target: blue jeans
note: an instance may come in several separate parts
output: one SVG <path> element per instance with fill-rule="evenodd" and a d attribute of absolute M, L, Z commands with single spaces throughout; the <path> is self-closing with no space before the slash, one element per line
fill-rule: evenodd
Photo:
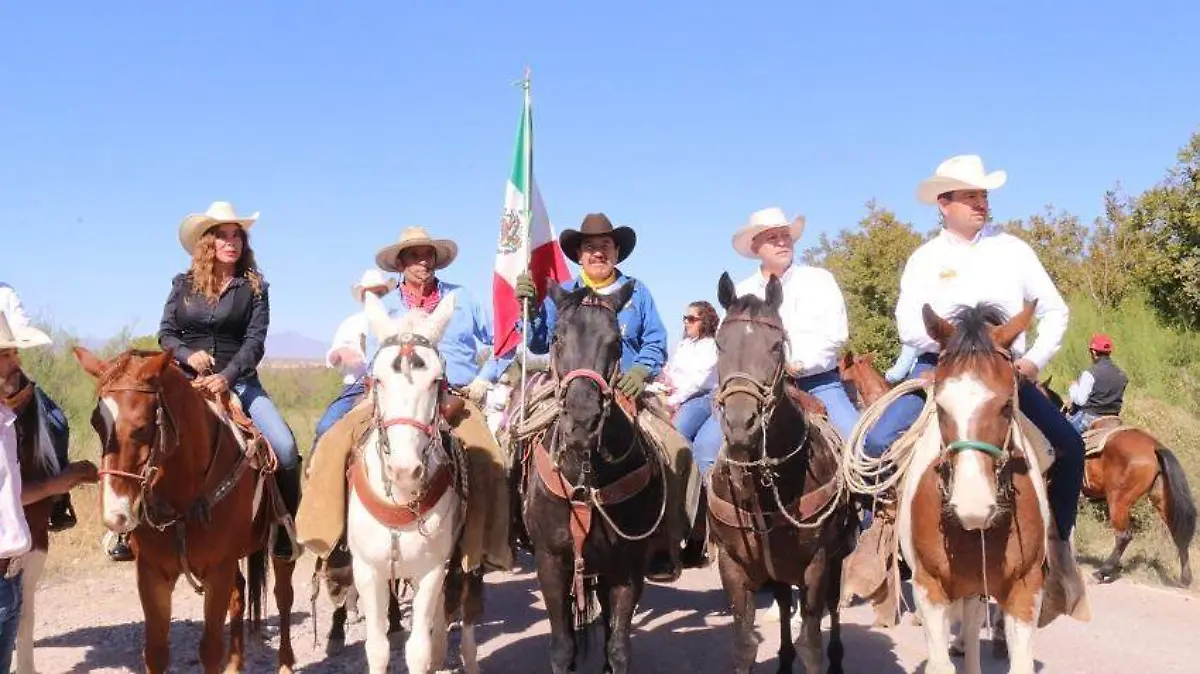
<path fill-rule="evenodd" d="M 68 452 L 69 446 L 69 427 L 67 419 L 64 413 L 58 406 L 40 387 L 35 384 L 34 390 L 45 412 L 45 418 L 50 436 L 60 468 L 64 470 L 69 462 Z"/>
<path fill-rule="evenodd" d="M 681 404 L 674 417 L 674 424 L 676 428 L 690 443 L 694 443 L 697 435 L 701 428 L 712 415 L 712 392 L 704 394 L 690 399 Z"/>
<path fill-rule="evenodd" d="M 342 391 L 328 406 L 316 425 L 314 441 L 314 450 L 317 442 L 323 434 L 350 411 L 358 402 L 360 398 L 366 391 L 365 383 L 362 378 L 344 387 Z"/>
<path fill-rule="evenodd" d="M 1054 449 L 1056 457 L 1049 474 L 1048 493 L 1051 509 L 1060 538 L 1066 540 L 1075 526 L 1079 494 L 1082 487 L 1084 472 L 1084 444 L 1080 435 L 1055 405 L 1030 382 L 1022 380 L 1018 390 L 1020 411 L 1043 433 Z M 916 394 L 908 394 L 895 401 L 883 414 L 866 436 L 864 448 L 868 456 L 878 457 L 897 439 L 915 423 L 924 405 L 923 396 Z M 923 359 L 912 371 L 910 379 L 933 367 L 930 359 Z"/>
<path fill-rule="evenodd" d="M 847 439 L 861 414 L 849 398 L 842 383 L 839 372 L 836 368 L 826 372 L 799 378 L 794 381 L 798 387 L 818 398 L 826 407 L 829 420 L 842 436 L 843 440 Z"/>
<path fill-rule="evenodd" d="M 825 404 L 831 422 L 844 438 L 848 437 L 860 414 L 848 397 L 842 384 L 838 371 L 834 369 L 827 372 L 797 379 L 796 384 L 803 390 L 815 396 Z M 699 429 L 693 442 L 693 459 L 702 476 L 706 476 L 708 471 L 714 463 L 723 441 L 723 435 L 718 414 L 713 413 Z"/>
<path fill-rule="evenodd" d="M 10 579 L 0 578 L 0 674 L 9 672 L 17 638 L 22 602 L 22 594 L 21 573 Z"/>
<path fill-rule="evenodd" d="M 232 390 L 238 397 L 243 407 L 270 444 L 278 460 L 280 469 L 285 470 L 294 468 L 298 465 L 299 459 L 295 439 L 290 428 L 264 389 L 257 377 L 251 377 L 242 380 L 233 385 Z"/>
<path fill-rule="evenodd" d="M 1089 426 L 1100 416 L 1094 413 L 1081 410 L 1077 410 L 1070 418 L 1072 425 L 1081 435 L 1088 430 Z"/>

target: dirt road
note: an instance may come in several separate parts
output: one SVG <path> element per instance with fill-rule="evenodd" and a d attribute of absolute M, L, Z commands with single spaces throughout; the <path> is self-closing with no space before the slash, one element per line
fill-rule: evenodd
<path fill-rule="evenodd" d="M 1112 585 L 1089 587 L 1094 619 L 1087 624 L 1061 619 L 1039 633 L 1035 645 L 1042 674 L 1141 672 L 1160 674 L 1200 671 L 1200 600 L 1194 595 L 1120 582 Z M 64 577 L 46 583 L 39 593 L 36 658 L 41 673 L 140 671 L 141 613 L 134 588 L 132 565 L 114 565 L 87 571 L 87 577 L 68 582 Z M 715 569 L 691 570 L 674 586 L 649 586 L 636 617 L 638 628 L 633 639 L 635 671 L 699 674 L 731 671 L 729 617 Z M 488 576 L 486 623 L 479 628 L 481 669 L 486 673 L 549 672 L 546 650 L 548 627 L 534 575 L 526 566 L 507 576 Z M 847 671 L 883 674 L 918 672 L 926 654 L 922 632 L 905 618 L 901 625 L 888 630 L 870 629 L 871 612 L 863 605 L 843 613 Z M 319 645 L 314 648 L 309 593 L 309 557 L 298 568 L 294 642 L 301 673 L 365 672 L 361 622 L 351 626 L 344 651 L 326 656 L 324 634 L 329 625 L 329 606 L 323 595 L 318 601 Z M 175 593 L 172 671 L 195 671 L 202 602 L 183 582 Z M 276 630 L 273 603 L 264 607 L 272 618 L 266 644 L 250 639 L 250 672 L 271 672 Z M 774 672 L 778 624 L 763 621 L 765 611 L 759 611 L 759 629 L 763 639 L 758 652 L 762 671 Z M 1006 663 L 991 658 L 988 643 L 984 644 L 984 672 L 1006 672 Z M 404 672 L 401 640 L 394 641 L 391 672 Z M 591 659 L 577 671 L 600 672 L 599 648 L 593 648 Z"/>

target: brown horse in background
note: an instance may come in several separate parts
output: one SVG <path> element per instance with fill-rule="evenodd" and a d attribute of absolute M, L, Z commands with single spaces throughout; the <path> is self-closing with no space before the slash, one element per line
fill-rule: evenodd
<path fill-rule="evenodd" d="M 861 410 L 870 406 L 893 388 L 884 377 L 874 366 L 874 353 L 855 355 L 852 350 L 847 350 L 839 361 L 839 368 L 840 376 L 852 399 Z"/>
<path fill-rule="evenodd" d="M 136 558 L 137 586 L 145 618 L 144 660 L 148 674 L 158 674 L 168 669 L 172 590 L 181 574 L 204 599 L 204 626 L 199 648 L 203 671 L 210 674 L 220 671 L 227 652 L 223 630 L 226 613 L 230 616 L 230 645 L 227 672 L 241 672 L 244 665 L 244 614 L 248 603 L 253 630 L 261 627 L 261 598 L 267 583 L 266 559 L 270 529 L 283 511 L 267 455 L 270 450 L 257 443 L 249 446 L 230 425 L 220 405 L 203 398 L 167 352 L 129 350 L 107 363 L 81 347 L 75 347 L 74 354 L 85 370 L 98 380 L 98 402 L 91 421 L 101 440 L 101 508 L 104 525 L 116 533 L 129 533 Z M 290 674 L 295 660 L 290 641 L 293 561 L 272 557 L 275 574 L 274 595 L 280 615 L 278 672 Z M 239 568 L 239 560 L 248 557 L 249 587 Z"/>
<path fill-rule="evenodd" d="M 1169 531 L 1177 550 L 1181 566 L 1180 583 L 1185 586 L 1192 583 L 1189 554 L 1189 547 L 1195 534 L 1197 513 L 1195 500 L 1190 490 L 1186 475 L 1176 455 L 1147 431 L 1140 428 L 1126 428 L 1108 436 L 1101 451 L 1086 456 L 1083 493 L 1089 500 L 1106 502 L 1111 525 L 1115 533 L 1115 545 L 1110 555 L 1093 575 L 1101 582 L 1111 582 L 1117 578 L 1121 559 L 1134 534 L 1131 524 L 1131 512 L 1134 505 L 1147 494 Z M 1061 397 L 1049 387 L 1049 378 L 1037 385 L 1051 400 L 1068 412 Z M 1121 425 L 1120 419 L 1104 416 L 1093 423 L 1091 428 L 1096 430 Z"/>

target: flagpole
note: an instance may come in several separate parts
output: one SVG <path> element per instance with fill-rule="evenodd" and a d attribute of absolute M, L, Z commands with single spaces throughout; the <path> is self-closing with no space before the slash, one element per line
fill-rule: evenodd
<path fill-rule="evenodd" d="M 522 150 L 524 154 L 523 163 L 526 192 L 524 215 L 522 222 L 522 243 L 523 269 L 525 274 L 530 274 L 530 242 L 533 208 L 534 188 L 532 180 L 532 147 L 531 68 L 527 65 L 521 83 L 523 91 L 523 127 L 522 134 L 525 140 Z M 530 308 L 530 300 L 525 297 L 522 301 L 521 370 L 520 424 L 524 428 L 526 417 L 528 332 Z"/>

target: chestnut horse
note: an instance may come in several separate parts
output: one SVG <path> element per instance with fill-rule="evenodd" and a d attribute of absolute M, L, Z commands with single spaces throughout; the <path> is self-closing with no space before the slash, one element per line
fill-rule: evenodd
<path fill-rule="evenodd" d="M 737 297 L 734 284 L 726 272 L 719 281 L 718 299 L 727 313 L 716 334 L 718 385 L 714 396 L 725 441 L 709 476 L 707 488 L 709 533 L 718 548 L 719 572 L 734 615 L 734 672 L 747 674 L 756 660 L 758 640 L 754 631 L 754 592 L 763 587 L 772 589 L 779 612 L 779 672 L 790 672 L 797 653 L 790 634 L 793 586 L 801 587 L 802 638 L 801 655 L 806 672 L 822 672 L 821 619 L 827 610 L 830 616 L 829 673 L 843 672 L 839 611 L 842 563 L 853 547 L 859 521 L 838 477 L 838 450 L 808 422 L 804 411 L 786 394 L 784 371 L 786 336 L 779 313 L 784 294 L 779 279 L 773 276 L 766 286 L 765 300 L 752 295 Z"/>
<path fill-rule="evenodd" d="M 600 604 L 605 634 L 605 673 L 622 674 L 633 671 L 630 641 L 632 617 L 643 591 L 650 537 L 660 530 L 667 504 L 666 482 L 660 456 L 618 401 L 613 385 L 620 370 L 622 347 L 617 313 L 630 300 L 636 281 L 632 280 L 610 295 L 601 295 L 585 286 L 570 292 L 553 283 L 548 292 L 559 312 L 549 357 L 559 411 L 545 432 L 519 444 L 523 463 L 520 504 L 521 524 L 533 549 L 538 578 L 551 624 L 550 658 L 552 674 L 564 674 L 575 669 L 577 648 L 587 643 L 588 608 L 594 593 Z"/>
<path fill-rule="evenodd" d="M 1010 320 L 997 308 L 986 304 L 961 308 L 948 320 L 937 315 L 927 304 L 923 308 L 926 330 L 940 346 L 933 391 L 937 425 L 917 441 L 903 485 L 897 524 L 902 553 L 913 571 L 914 596 L 928 645 L 927 674 L 951 674 L 956 670 L 950 659 L 949 621 L 961 609 L 966 668 L 972 674 L 980 672 L 979 634 L 987 606 L 977 598 L 995 598 L 1003 613 L 1010 658 L 1010 673 L 1034 673 L 1033 638 L 1041 608 L 1050 517 L 1045 483 L 1036 457 L 1032 457 L 1017 424 L 1017 375 L 1009 349 L 1014 340 L 1030 326 L 1036 303 L 1027 303 L 1025 309 Z"/>
<path fill-rule="evenodd" d="M 848 349 L 839 362 L 840 376 L 852 399 L 860 409 L 865 409 L 871 405 L 892 389 L 892 385 L 876 370 L 873 364 L 875 353 L 857 355 Z"/>
<path fill-rule="evenodd" d="M 24 506 L 24 514 L 30 531 L 32 546 L 30 552 L 22 559 L 22 607 L 15 654 L 15 674 L 36 674 L 34 655 L 35 596 L 38 582 L 45 566 L 49 544 L 49 520 L 56 496 Z M 34 388 L 34 383 L 22 376 L 22 388 L 5 397 L 4 403 L 17 414 L 17 419 L 14 425 L 18 441 L 18 454 L 22 481 L 27 484 L 44 480 L 66 468 L 59 465 Z"/>
<path fill-rule="evenodd" d="M 1110 555 L 1093 575 L 1101 582 L 1110 582 L 1116 579 L 1124 551 L 1133 538 L 1134 532 L 1130 525 L 1132 508 L 1146 493 L 1166 525 L 1177 549 L 1181 568 L 1180 581 L 1185 587 L 1193 582 L 1188 550 L 1196 530 L 1196 503 L 1190 490 L 1186 474 L 1175 454 L 1142 428 L 1126 428 L 1108 436 L 1101 451 L 1086 456 L 1083 495 L 1092 500 L 1106 502 L 1111 525 L 1115 532 L 1115 545 Z M 1066 411 L 1061 397 L 1049 387 L 1050 378 L 1038 385 L 1048 397 Z M 1121 424 L 1119 419 L 1104 417 L 1092 423 L 1092 430 Z"/>
<path fill-rule="evenodd" d="M 205 674 L 220 672 L 227 652 L 223 630 L 227 612 L 231 620 L 227 672 L 241 672 L 244 665 L 244 614 L 248 603 L 253 629 L 260 628 L 262 595 L 267 583 L 266 562 L 270 530 L 284 511 L 269 466 L 268 449 L 260 443 L 248 449 L 217 403 L 205 400 L 175 363 L 171 352 L 128 350 L 107 363 L 82 347 L 74 347 L 74 354 L 85 370 L 98 380 L 98 402 L 91 420 L 101 442 L 101 504 L 103 524 L 115 533 L 129 533 L 136 557 L 137 587 L 145 618 L 143 657 L 148 674 L 159 674 L 168 670 L 172 591 L 181 574 L 204 599 L 204 628 L 198 651 Z M 275 575 L 274 594 L 280 616 L 278 672 L 290 674 L 295 661 L 290 640 L 293 561 L 272 557 Z M 239 568 L 239 560 L 248 557 L 249 588 Z"/>

